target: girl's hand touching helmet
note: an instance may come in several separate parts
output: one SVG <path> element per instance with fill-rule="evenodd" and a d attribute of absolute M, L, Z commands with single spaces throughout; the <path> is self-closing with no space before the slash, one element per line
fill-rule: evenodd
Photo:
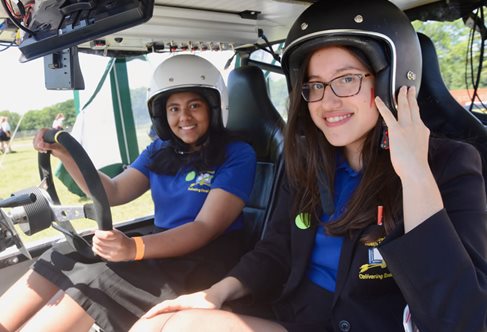
<path fill-rule="evenodd" d="M 429 171 L 428 156 L 428 151 L 430 131 L 423 122 L 420 117 L 419 108 L 416 98 L 416 91 L 415 87 L 410 87 L 402 86 L 399 91 L 397 102 L 397 109 L 398 115 L 397 120 L 379 97 L 375 98 L 377 108 L 388 128 L 390 153 L 393 167 L 395 171 L 402 180 L 409 177 L 421 178 L 425 173 Z"/>

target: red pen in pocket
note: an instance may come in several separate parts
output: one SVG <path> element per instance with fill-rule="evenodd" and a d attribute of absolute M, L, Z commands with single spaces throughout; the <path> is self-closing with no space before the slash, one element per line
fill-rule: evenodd
<path fill-rule="evenodd" d="M 383 218 L 383 206 L 381 205 L 378 206 L 377 215 L 377 225 L 382 226 L 383 224 L 382 220 Z"/>

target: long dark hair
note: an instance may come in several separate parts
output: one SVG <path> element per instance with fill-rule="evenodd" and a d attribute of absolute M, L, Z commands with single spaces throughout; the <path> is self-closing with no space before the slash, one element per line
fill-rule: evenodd
<path fill-rule="evenodd" d="M 312 215 L 311 223 L 318 223 L 321 204 L 318 182 L 320 174 L 325 174 L 328 185 L 333 193 L 337 156 L 343 148 L 333 146 L 323 137 L 323 133 L 317 128 L 310 116 L 307 103 L 301 97 L 301 86 L 307 75 L 307 68 L 311 53 L 304 62 L 292 88 L 290 109 L 285 134 L 285 157 L 287 174 L 291 185 L 295 192 L 295 200 L 292 209 L 294 215 L 301 213 L 308 213 Z M 362 151 L 362 158 L 363 172 L 361 181 L 348 203 L 347 208 L 340 218 L 332 222 L 324 224 L 325 231 L 330 235 L 349 236 L 355 231 L 364 229 L 376 223 L 377 217 L 377 206 L 382 204 L 384 213 L 382 234 L 375 232 L 366 232 L 361 239 L 366 242 L 373 241 L 384 234 L 389 234 L 395 227 L 402 215 L 402 195 L 400 179 L 395 172 L 391 163 L 389 151 L 381 149 L 379 145 L 382 134 L 382 121 L 379 117 L 377 124 L 368 132 Z M 353 49 L 346 48 L 354 54 Z"/>
<path fill-rule="evenodd" d="M 207 133 L 200 138 L 196 144 L 199 148 L 193 151 L 190 146 L 184 142 L 171 132 L 171 137 L 163 148 L 154 152 L 151 156 L 152 161 L 148 168 L 157 173 L 167 175 L 176 175 L 180 170 L 187 169 L 198 171 L 206 171 L 211 170 L 222 164 L 226 158 L 226 147 L 228 143 L 237 139 L 237 137 L 224 128 L 222 124 L 212 121 L 213 113 L 206 98 L 202 96 L 208 108 L 210 126 Z"/>

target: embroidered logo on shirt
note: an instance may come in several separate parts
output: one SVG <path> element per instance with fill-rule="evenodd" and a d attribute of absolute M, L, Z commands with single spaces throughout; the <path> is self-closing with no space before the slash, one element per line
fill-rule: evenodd
<path fill-rule="evenodd" d="M 190 172 L 186 175 L 185 181 L 189 182 L 194 180 L 196 176 L 196 172 L 192 171 Z"/>
<path fill-rule="evenodd" d="M 378 248 L 369 248 L 369 264 L 363 264 L 360 268 L 360 273 L 366 272 L 370 269 L 378 267 L 382 268 L 386 268 L 387 266 L 386 262 L 385 262 L 377 249 Z"/>
<path fill-rule="evenodd" d="M 384 237 L 381 237 L 376 240 L 376 241 L 364 243 L 365 246 L 370 247 L 377 247 L 384 239 Z"/>
<path fill-rule="evenodd" d="M 211 183 L 214 176 L 215 171 L 210 171 L 203 173 L 201 173 L 196 176 L 196 174 L 194 171 L 189 173 L 186 177 L 186 181 L 191 181 L 191 180 L 195 179 L 194 183 L 193 183 L 188 187 L 188 191 L 191 191 L 207 193 L 210 191 L 211 187 Z"/>
<path fill-rule="evenodd" d="M 384 238 L 379 238 L 378 240 L 370 243 L 365 243 L 365 245 L 369 247 L 368 252 L 368 264 L 364 264 L 360 266 L 359 275 L 359 279 L 366 280 L 381 280 L 392 277 L 392 275 L 390 272 L 386 272 L 374 274 L 364 273 L 372 269 L 378 268 L 383 269 L 387 268 L 387 264 L 381 255 L 378 249 L 377 250 L 377 245 L 381 243 Z"/>

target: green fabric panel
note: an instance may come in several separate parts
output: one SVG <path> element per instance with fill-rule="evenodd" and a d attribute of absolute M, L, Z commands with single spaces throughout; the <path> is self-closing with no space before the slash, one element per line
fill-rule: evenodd
<path fill-rule="evenodd" d="M 85 104 L 82 109 L 83 110 L 91 104 L 91 103 L 96 97 L 101 89 L 102 88 L 107 76 L 111 71 L 115 62 L 115 58 L 111 58 L 107 65 L 104 72 L 93 93 L 89 99 Z"/>
<path fill-rule="evenodd" d="M 80 101 L 79 90 L 74 90 L 73 93 L 74 101 L 75 113 L 77 116 L 80 112 Z"/>
<path fill-rule="evenodd" d="M 130 90 L 128 80 L 127 68 L 125 59 L 116 59 L 115 63 L 110 73 L 110 77 L 113 107 L 118 139 L 121 158 L 123 163 L 127 165 L 135 160 L 139 153 L 134 119 L 131 105 Z"/>
<path fill-rule="evenodd" d="M 87 197 L 85 193 L 81 190 L 66 170 L 62 163 L 56 168 L 55 174 L 59 179 L 66 187 L 70 192 L 82 198 Z M 124 165 L 121 163 L 116 163 L 102 167 L 99 171 L 107 175 L 112 178 L 121 173 L 124 169 Z"/>
<path fill-rule="evenodd" d="M 87 197 L 84 193 L 74 181 L 63 165 L 64 164 L 59 164 L 55 172 L 55 176 L 61 181 L 70 192 L 81 197 Z"/>
<path fill-rule="evenodd" d="M 239 53 L 237 53 L 235 63 L 234 68 L 238 68 L 241 67 L 241 57 Z"/>

